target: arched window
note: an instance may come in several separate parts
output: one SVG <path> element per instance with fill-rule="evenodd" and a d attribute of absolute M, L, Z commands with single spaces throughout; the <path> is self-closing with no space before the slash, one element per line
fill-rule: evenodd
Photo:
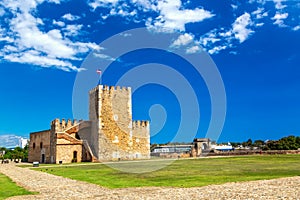
<path fill-rule="evenodd" d="M 40 149 L 44 148 L 43 147 L 43 143 L 41 141 L 40 143 Z"/>
<path fill-rule="evenodd" d="M 33 143 L 33 149 L 35 149 L 35 143 Z"/>

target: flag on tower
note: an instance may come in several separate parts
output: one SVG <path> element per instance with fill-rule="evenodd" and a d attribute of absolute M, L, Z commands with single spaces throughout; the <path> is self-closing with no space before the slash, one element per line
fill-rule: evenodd
<path fill-rule="evenodd" d="M 101 75 L 102 77 L 101 73 L 102 73 L 101 69 L 97 69 L 96 72 L 98 75 L 99 73 L 99 78 L 98 85 L 101 85 Z"/>

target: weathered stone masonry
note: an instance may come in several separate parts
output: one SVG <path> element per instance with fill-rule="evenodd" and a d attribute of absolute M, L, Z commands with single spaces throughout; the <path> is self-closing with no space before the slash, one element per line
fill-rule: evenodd
<path fill-rule="evenodd" d="M 131 88 L 109 87 L 100 85 L 90 91 L 90 104 L 89 117 L 92 123 L 92 135 L 93 141 L 91 141 L 92 147 L 94 151 L 94 155 L 97 155 L 98 160 L 135 159 L 146 159 L 150 158 L 150 146 L 149 125 L 149 121 L 132 121 L 131 92 Z"/>
<path fill-rule="evenodd" d="M 48 163 L 59 163 L 60 160 L 64 163 L 74 162 L 89 161 L 127 160 L 138 159 L 150 159 L 150 132 L 149 127 L 150 125 L 148 121 L 132 121 L 131 87 L 111 87 L 99 85 L 89 92 L 89 121 L 68 121 L 56 119 L 51 122 L 51 129 L 46 131 L 30 133 L 29 162 L 38 161 Z M 46 145 L 42 148 L 37 148 L 33 146 L 40 142 Z"/>

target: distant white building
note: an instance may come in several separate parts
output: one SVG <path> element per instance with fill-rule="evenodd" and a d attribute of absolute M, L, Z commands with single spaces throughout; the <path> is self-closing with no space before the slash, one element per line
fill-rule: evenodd
<path fill-rule="evenodd" d="M 20 137 L 19 141 L 20 139 L 19 145 L 22 149 L 23 148 L 28 144 L 29 140 L 29 139 L 24 138 Z"/>
<path fill-rule="evenodd" d="M 234 150 L 233 146 L 228 142 L 228 144 L 226 145 L 211 145 L 211 148 L 219 151 L 230 151 Z"/>
<path fill-rule="evenodd" d="M 181 153 L 185 152 L 186 153 L 191 151 L 192 147 L 192 145 L 162 145 L 164 146 L 159 146 L 155 147 L 152 151 L 152 153 Z"/>
<path fill-rule="evenodd" d="M 4 147 L 12 149 L 16 147 L 19 147 L 24 148 L 28 142 L 29 140 L 20 136 L 12 135 L 0 135 L 0 147 Z"/>

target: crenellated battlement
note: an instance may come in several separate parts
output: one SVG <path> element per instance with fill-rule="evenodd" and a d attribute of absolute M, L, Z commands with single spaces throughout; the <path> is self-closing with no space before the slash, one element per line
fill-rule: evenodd
<path fill-rule="evenodd" d="M 60 121 L 61 120 L 57 118 L 51 122 L 51 127 L 55 128 L 58 131 L 63 131 L 69 128 L 78 124 L 77 120 L 75 119 L 73 120 L 69 119 L 67 120 L 63 119 Z M 81 121 L 80 119 L 79 123 Z"/>
<path fill-rule="evenodd" d="M 150 122 L 143 120 L 132 121 L 132 104 L 131 87 L 112 86 L 104 85 L 98 85 L 89 92 L 89 116 L 91 133 L 86 137 L 89 142 L 94 155 L 100 160 L 129 159 L 150 158 Z"/>
<path fill-rule="evenodd" d="M 104 85 L 102 88 L 103 91 L 131 91 L 131 88 L 129 87 L 121 86 L 123 87 L 117 86 L 112 86 Z"/>
<path fill-rule="evenodd" d="M 61 162 L 65 163 L 87 161 L 100 161 L 123 160 L 146 159 L 150 159 L 150 122 L 142 120 L 132 121 L 132 104 L 131 87 L 112 86 L 104 85 L 98 85 L 89 91 L 89 121 L 62 119 L 57 118 L 51 121 L 51 129 L 37 134 L 40 137 L 32 137 L 33 133 L 30 137 L 30 150 L 29 157 L 30 162 L 38 161 L 42 162 L 57 163 Z M 35 148 L 36 144 L 40 144 L 39 148 Z"/>
<path fill-rule="evenodd" d="M 97 85 L 96 87 L 90 90 L 89 89 L 89 94 L 94 93 L 98 90 L 103 90 L 103 85 Z"/>
<path fill-rule="evenodd" d="M 145 127 L 148 127 L 150 123 L 148 122 L 150 121 L 142 120 L 137 120 L 132 122 L 132 126 L 133 130 L 135 128 Z"/>
<path fill-rule="evenodd" d="M 103 85 L 99 85 L 89 91 L 90 94 L 96 92 L 98 90 L 104 91 L 105 93 L 105 91 L 110 93 L 113 92 L 121 91 L 122 92 L 126 91 L 127 92 L 131 92 L 131 87 L 127 87 L 123 86 L 122 87 L 118 86 L 113 86 Z"/>

